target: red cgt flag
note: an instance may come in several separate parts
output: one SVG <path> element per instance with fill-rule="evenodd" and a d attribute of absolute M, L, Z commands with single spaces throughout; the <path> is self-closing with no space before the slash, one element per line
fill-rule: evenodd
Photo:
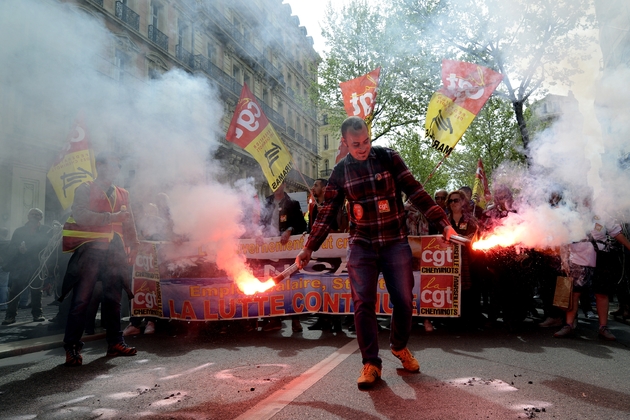
<path fill-rule="evenodd" d="M 367 74 L 351 80 L 340 83 L 344 103 L 344 107 L 348 116 L 357 116 L 367 121 L 369 133 L 371 130 L 371 116 L 373 112 L 376 99 L 379 82 L 381 68 L 379 67 Z M 336 158 L 335 163 L 337 163 L 348 154 L 348 148 L 340 141 L 339 149 Z"/>
<path fill-rule="evenodd" d="M 245 83 L 235 110 L 234 115 L 226 135 L 227 140 L 239 146 L 251 154 L 258 162 L 272 190 L 276 190 L 286 177 L 292 167 L 292 158 L 288 150 L 279 137 L 256 101 L 254 96 Z"/>
<path fill-rule="evenodd" d="M 503 79 L 503 75 L 491 69 L 476 64 L 444 59 L 442 63 L 442 78 L 443 86 L 433 95 L 428 106 L 425 124 L 426 135 L 432 141 L 431 146 L 446 155 L 450 154 L 470 124 Z"/>
<path fill-rule="evenodd" d="M 340 83 L 345 109 L 348 116 L 358 116 L 363 119 L 372 114 L 376 98 L 381 68 L 380 67 L 365 75 L 345 82 Z"/>

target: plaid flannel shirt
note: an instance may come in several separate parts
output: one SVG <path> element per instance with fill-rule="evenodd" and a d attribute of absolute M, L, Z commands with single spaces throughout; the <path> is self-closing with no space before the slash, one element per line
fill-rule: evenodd
<path fill-rule="evenodd" d="M 345 198 L 349 203 L 350 231 L 349 244 L 360 243 L 370 246 L 387 246 L 405 239 L 407 235 L 405 213 L 400 195 L 401 191 L 405 193 L 410 201 L 425 215 L 428 220 L 443 228 L 450 225 L 447 216 L 413 176 L 398 153 L 391 149 L 373 146 L 366 161 L 358 161 L 349 154 L 334 167 L 325 191 L 324 204 L 320 210 L 305 247 L 313 251 L 317 250 L 327 237 L 333 220 L 339 208 L 344 205 Z"/>

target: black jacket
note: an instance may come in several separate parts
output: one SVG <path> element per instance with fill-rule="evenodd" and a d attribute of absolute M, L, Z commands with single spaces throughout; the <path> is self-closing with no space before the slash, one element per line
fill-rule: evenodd
<path fill-rule="evenodd" d="M 280 207 L 279 212 L 279 232 L 282 233 L 290 227 L 293 227 L 292 234 L 300 234 L 306 231 L 307 228 L 303 213 L 299 202 L 291 199 L 286 192 L 283 199 L 279 204 Z M 267 228 L 271 226 L 271 218 L 273 214 L 274 196 L 272 195 L 266 198 L 265 206 L 261 220 L 262 224 Z"/>

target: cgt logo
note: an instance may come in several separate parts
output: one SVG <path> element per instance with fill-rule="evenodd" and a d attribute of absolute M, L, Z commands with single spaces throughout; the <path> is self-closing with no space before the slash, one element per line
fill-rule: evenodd
<path fill-rule="evenodd" d="M 434 290 L 426 289 L 421 292 L 421 301 L 426 304 L 432 307 L 437 308 L 442 308 L 446 305 L 450 307 L 453 305 L 453 296 L 451 288 L 447 287 L 445 290 L 439 289 Z"/>
<path fill-rule="evenodd" d="M 426 249 L 422 251 L 421 258 L 422 262 L 435 267 L 441 267 L 448 263 L 451 264 L 453 263 L 453 249 L 449 247 L 450 248 L 444 249 Z"/>
<path fill-rule="evenodd" d="M 447 89 L 454 92 L 462 92 L 467 98 L 475 100 L 483 97 L 485 91 L 484 86 L 475 86 L 468 80 L 458 77 L 455 73 L 450 73 L 447 79 L 449 82 Z"/>
<path fill-rule="evenodd" d="M 139 292 L 134 295 L 134 303 L 139 306 L 146 307 L 144 308 L 152 309 L 157 306 L 157 296 L 155 290 L 150 292 Z"/>
<path fill-rule="evenodd" d="M 155 267 L 153 256 L 154 255 L 148 254 L 137 254 L 135 262 L 136 266 L 140 267 L 145 271 L 152 271 Z"/>

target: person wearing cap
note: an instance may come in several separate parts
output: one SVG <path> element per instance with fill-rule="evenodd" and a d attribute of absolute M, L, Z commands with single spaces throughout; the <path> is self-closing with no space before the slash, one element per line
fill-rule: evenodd
<path fill-rule="evenodd" d="M 31 208 L 27 214 L 27 221 L 25 225 L 16 229 L 13 234 L 8 247 L 6 262 L 3 266 L 4 270 L 9 272 L 9 298 L 6 316 L 2 324 L 7 325 L 15 323 L 20 296 L 22 292 L 30 290 L 31 298 L 31 313 L 33 317 L 33 322 L 44 322 L 42 303 L 42 292 L 43 280 L 38 273 L 40 265 L 45 262 L 40 262 L 40 253 L 47 245 L 51 237 L 50 228 L 42 224 L 43 212 L 37 208 Z"/>
<path fill-rule="evenodd" d="M 81 339 L 85 328 L 88 309 L 97 280 L 102 281 L 103 297 L 101 308 L 101 322 L 106 332 L 106 338 L 108 345 L 107 356 L 132 356 L 136 354 L 136 349 L 126 345 L 121 328 L 121 299 L 123 287 L 131 299 L 133 295 L 129 289 L 132 263 L 135 259 L 139 242 L 137 236 L 133 214 L 130 207 L 129 192 L 113 184 L 121 168 L 120 159 L 113 153 L 101 153 L 95 158 L 97 176 L 94 181 L 85 182 L 76 188 L 71 215 L 64 225 L 63 238 L 63 251 L 72 253 L 64 279 L 60 301 L 72 290 L 72 299 L 64 336 L 64 344 L 67 366 L 82 366 L 81 350 L 83 346 Z"/>

